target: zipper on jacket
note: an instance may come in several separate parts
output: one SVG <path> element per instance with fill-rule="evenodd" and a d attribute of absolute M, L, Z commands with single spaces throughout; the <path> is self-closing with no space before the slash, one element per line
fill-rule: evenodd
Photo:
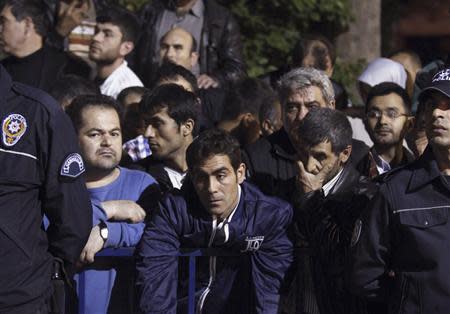
<path fill-rule="evenodd" d="M 209 261 L 209 269 L 210 275 L 208 284 L 206 288 L 201 295 L 197 304 L 197 308 L 196 313 L 199 314 L 202 312 L 203 306 L 207 296 L 209 293 L 211 289 L 212 284 L 214 283 L 216 272 L 216 256 L 210 256 Z M 214 219 L 212 223 L 212 231 L 210 239 L 207 247 L 211 247 L 215 237 L 217 228 L 217 219 Z"/>

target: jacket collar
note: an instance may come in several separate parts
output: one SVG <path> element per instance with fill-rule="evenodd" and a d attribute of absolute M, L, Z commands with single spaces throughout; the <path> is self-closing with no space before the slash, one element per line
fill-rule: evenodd
<path fill-rule="evenodd" d="M 272 144 L 272 153 L 281 157 L 292 161 L 296 161 L 295 154 L 296 156 L 296 151 L 289 138 L 288 134 L 283 126 L 280 130 L 272 134 L 268 139 Z"/>
<path fill-rule="evenodd" d="M 345 198 L 345 195 L 353 190 L 360 178 L 360 173 L 353 167 L 351 163 L 347 162 L 344 167 L 336 183 L 330 192 L 328 197 L 335 199 L 340 197 Z"/>
<path fill-rule="evenodd" d="M 12 85 L 12 80 L 10 76 L 2 65 L 0 63 L 0 106 L 3 106 L 6 101 L 7 96 L 9 93 L 11 89 Z"/>
<path fill-rule="evenodd" d="M 421 157 L 417 161 L 414 165 L 416 166 L 413 171 L 408 187 L 408 191 L 412 191 L 417 189 L 429 183 L 442 175 L 439 169 L 433 153 L 432 149 L 430 145 L 428 145 Z"/>

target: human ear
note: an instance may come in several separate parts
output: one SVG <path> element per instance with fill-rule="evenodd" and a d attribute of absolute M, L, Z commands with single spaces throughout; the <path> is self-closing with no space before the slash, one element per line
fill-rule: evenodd
<path fill-rule="evenodd" d="M 347 146 L 343 151 L 339 153 L 339 158 L 342 164 L 345 164 L 348 160 L 350 157 L 352 150 L 352 145 L 347 145 Z"/>
<path fill-rule="evenodd" d="M 241 163 L 237 169 L 236 172 L 237 180 L 238 184 L 241 184 L 245 179 L 245 177 L 246 167 L 244 163 Z"/>
<path fill-rule="evenodd" d="M 129 41 L 125 41 L 120 44 L 120 49 L 119 51 L 121 56 L 123 56 L 123 57 L 127 55 L 134 49 L 134 45 L 133 42 Z"/>
<path fill-rule="evenodd" d="M 191 135 L 194 129 L 195 122 L 191 119 L 187 119 L 186 121 L 182 123 L 181 129 L 182 131 L 182 135 L 186 137 L 186 136 Z"/>
<path fill-rule="evenodd" d="M 199 56 L 197 52 L 191 52 L 190 61 L 192 69 L 198 62 L 198 60 Z"/>

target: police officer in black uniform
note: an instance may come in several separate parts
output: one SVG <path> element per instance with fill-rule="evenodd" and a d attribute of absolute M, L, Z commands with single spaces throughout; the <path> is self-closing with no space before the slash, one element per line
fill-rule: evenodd
<path fill-rule="evenodd" d="M 92 213 L 90 201 L 81 175 L 84 171 L 83 162 L 78 152 L 77 141 L 70 121 L 53 99 L 41 91 L 12 81 L 4 68 L 0 65 L 0 163 L 1 167 L 0 176 L 0 313 L 5 314 L 49 313 L 53 289 L 51 282 L 54 260 L 55 256 L 63 261 L 69 274 L 73 271 L 73 266 L 87 240 L 92 227 L 91 222 Z M 44 229 L 43 214 L 48 222 Z"/>
<path fill-rule="evenodd" d="M 420 93 L 420 101 L 425 105 L 426 129 L 429 144 L 422 156 L 414 162 L 388 174 L 384 179 L 377 196 L 355 225 L 352 242 L 352 258 L 351 283 L 354 293 L 359 294 L 373 301 L 387 303 L 389 307 L 388 313 L 426 313 L 441 314 L 450 312 L 450 224 L 449 220 L 450 202 L 450 69 L 444 69 L 434 76 L 430 85 Z"/>

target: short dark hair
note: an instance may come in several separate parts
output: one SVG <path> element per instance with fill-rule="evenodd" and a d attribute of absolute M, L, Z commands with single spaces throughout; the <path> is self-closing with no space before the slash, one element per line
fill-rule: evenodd
<path fill-rule="evenodd" d="M 28 16 L 32 20 L 36 33 L 43 37 L 47 36 L 50 27 L 49 8 L 46 6 L 45 1 L 39 0 L 4 0 L 0 6 L 0 10 L 8 6 L 11 10 L 12 14 L 17 21 L 21 21 Z"/>
<path fill-rule="evenodd" d="M 262 102 L 259 113 L 259 120 L 260 124 L 265 120 L 267 119 L 272 122 L 274 122 L 276 113 L 276 105 L 278 101 L 279 103 L 279 98 L 274 93 L 273 95 L 267 98 Z"/>
<path fill-rule="evenodd" d="M 70 101 L 76 97 L 82 95 L 96 95 L 100 94 L 99 88 L 91 81 L 85 79 L 81 77 L 74 75 L 65 75 L 56 80 L 49 93 L 52 96 L 61 104 L 65 102 Z"/>
<path fill-rule="evenodd" d="M 411 100 L 408 94 L 405 89 L 398 85 L 392 82 L 383 82 L 372 87 L 368 95 L 366 103 L 366 112 L 368 109 L 369 105 L 373 98 L 380 96 L 384 96 L 393 93 L 397 95 L 402 98 L 405 111 L 409 114 L 411 111 Z"/>
<path fill-rule="evenodd" d="M 117 5 L 109 7 L 99 15 L 98 15 L 96 19 L 97 23 L 110 23 L 117 26 L 120 30 L 122 34 L 122 42 L 126 41 L 130 41 L 135 43 L 137 39 L 139 31 L 139 23 L 135 15 L 131 12 Z"/>
<path fill-rule="evenodd" d="M 186 159 L 189 171 L 192 171 L 208 159 L 216 155 L 224 155 L 228 157 L 234 170 L 238 169 L 241 162 L 241 154 L 240 145 L 237 139 L 224 130 L 214 129 L 209 129 L 200 134 L 189 146 L 186 153 Z"/>
<path fill-rule="evenodd" d="M 221 120 L 232 120 L 237 118 L 241 114 L 246 113 L 250 113 L 257 117 L 259 116 L 259 111 L 262 104 L 268 98 L 272 97 L 274 93 L 271 88 L 270 85 L 258 79 L 252 78 L 246 78 L 235 83 L 230 90 L 230 91 L 226 98 Z"/>
<path fill-rule="evenodd" d="M 295 68 L 296 67 L 302 66 L 302 62 L 315 42 L 319 42 L 325 45 L 327 51 L 313 51 L 314 56 L 325 53 L 329 56 L 331 61 L 332 65 L 335 63 L 336 57 L 336 52 L 334 47 L 332 43 L 325 37 L 321 35 L 317 34 L 308 34 L 298 40 L 294 47 L 292 54 L 292 62 Z M 324 70 L 323 65 L 321 67 L 319 63 L 318 69 Z"/>
<path fill-rule="evenodd" d="M 82 95 L 76 97 L 66 109 L 66 112 L 72 121 L 72 122 L 77 133 L 81 127 L 82 123 L 82 114 L 84 109 L 90 107 L 102 107 L 108 109 L 112 109 L 116 111 L 119 117 L 120 122 L 122 125 L 122 112 L 120 106 L 115 99 L 109 96 L 103 95 Z"/>
<path fill-rule="evenodd" d="M 123 104 L 126 97 L 131 94 L 137 94 L 141 96 L 143 96 L 148 90 L 148 89 L 142 86 L 132 86 L 124 89 L 118 94 L 117 98 L 117 102 L 123 107 L 124 107 Z"/>
<path fill-rule="evenodd" d="M 194 74 L 190 71 L 182 66 L 173 63 L 168 61 L 164 61 L 158 69 L 156 73 L 156 77 L 152 85 L 157 86 L 161 82 L 165 80 L 176 80 L 179 78 L 183 78 L 192 86 L 192 90 L 196 93 L 198 92 L 198 87 L 197 80 Z"/>
<path fill-rule="evenodd" d="M 345 114 L 339 111 L 328 108 L 313 108 L 308 113 L 293 129 L 291 134 L 296 141 L 301 140 L 302 144 L 311 147 L 315 146 L 323 142 L 328 141 L 331 143 L 333 153 L 338 154 L 344 150 L 347 146 L 352 144 L 352 128 Z"/>
<path fill-rule="evenodd" d="M 190 119 L 194 120 L 194 129 L 192 133 L 194 137 L 198 133 L 199 125 L 197 123 L 200 111 L 198 98 L 193 93 L 186 90 L 181 86 L 174 84 L 164 84 L 145 94 L 139 105 L 139 110 L 144 120 L 145 120 L 161 110 L 167 107 L 167 112 L 170 118 L 174 119 L 177 124 L 180 125 Z"/>

